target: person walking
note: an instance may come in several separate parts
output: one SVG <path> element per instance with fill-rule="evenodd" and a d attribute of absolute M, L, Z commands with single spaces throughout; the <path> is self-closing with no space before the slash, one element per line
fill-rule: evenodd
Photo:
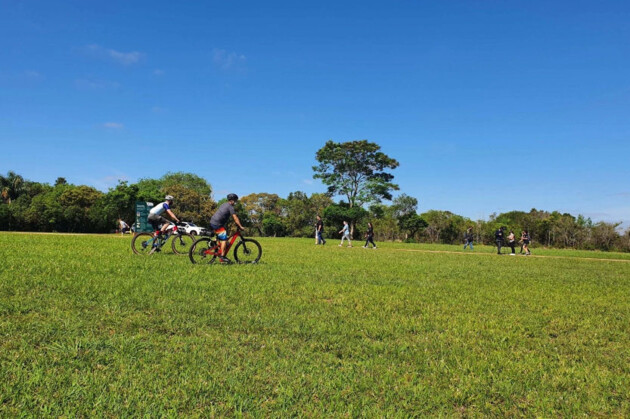
<path fill-rule="evenodd" d="M 366 234 L 366 240 L 365 244 L 362 248 L 368 248 L 368 243 L 372 243 L 373 249 L 376 249 L 377 247 L 373 239 L 374 234 L 373 230 L 373 226 L 371 222 L 368 222 Z"/>
<path fill-rule="evenodd" d="M 503 232 L 504 228 L 500 226 L 495 232 L 495 240 L 497 247 L 498 254 L 501 255 L 501 250 L 503 243 L 504 237 Z"/>
<path fill-rule="evenodd" d="M 511 250 L 510 256 L 511 255 L 515 255 L 515 235 L 513 231 L 511 229 L 508 236 L 508 245 L 510 246 Z"/>
<path fill-rule="evenodd" d="M 322 243 L 320 244 L 325 245 L 326 243 L 325 239 L 323 237 L 324 228 L 324 224 L 321 217 L 317 214 L 316 231 L 316 245 Z"/>
<path fill-rule="evenodd" d="M 530 238 L 529 234 L 527 230 L 523 230 L 521 239 L 523 243 L 523 250 L 525 251 L 525 255 L 531 255 L 531 253 L 529 249 L 530 239 Z"/>
<path fill-rule="evenodd" d="M 352 247 L 350 236 L 350 230 L 347 221 L 343 221 L 344 226 L 343 226 L 342 230 L 339 231 L 340 234 L 342 234 L 341 243 L 339 244 L 339 248 L 343 246 L 344 239 L 348 240 L 348 246 L 346 247 Z"/>
<path fill-rule="evenodd" d="M 465 238 L 464 251 L 468 245 L 469 246 L 471 251 L 473 250 L 473 237 L 474 239 L 473 231 L 473 227 L 469 226 L 465 234 Z"/>

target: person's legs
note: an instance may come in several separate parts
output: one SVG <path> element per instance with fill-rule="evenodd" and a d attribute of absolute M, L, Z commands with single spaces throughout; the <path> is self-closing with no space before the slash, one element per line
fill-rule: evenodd
<path fill-rule="evenodd" d="M 377 247 L 374 241 L 372 236 L 371 236 L 368 238 L 369 240 L 372 244 L 373 248 L 376 248 Z"/>
<path fill-rule="evenodd" d="M 161 216 L 160 215 L 159 219 L 162 224 L 161 231 L 163 233 L 166 231 L 170 224 L 170 221 L 165 218 Z"/>
<path fill-rule="evenodd" d="M 160 219 L 161 217 L 154 216 L 150 216 L 149 215 L 148 220 L 152 227 L 154 232 L 154 237 L 157 237 L 160 232 L 161 232 L 160 227 Z"/>
<path fill-rule="evenodd" d="M 473 242 L 471 241 L 468 242 L 471 252 L 473 249 Z"/>
<path fill-rule="evenodd" d="M 349 235 L 346 236 L 346 237 L 348 241 L 348 247 L 352 247 L 352 245 L 351 240 Z"/>
<path fill-rule="evenodd" d="M 500 240 L 498 240 L 496 241 L 498 254 L 502 254 L 501 253 L 502 244 Z"/>
<path fill-rule="evenodd" d="M 215 232 L 219 244 L 221 259 L 224 260 L 226 259 L 226 254 L 227 240 L 228 238 L 226 229 L 222 226 L 217 228 L 217 227 L 211 225 L 211 227 Z"/>
<path fill-rule="evenodd" d="M 515 254 L 515 244 L 513 240 L 511 243 L 510 241 L 511 253 L 511 254 Z"/>

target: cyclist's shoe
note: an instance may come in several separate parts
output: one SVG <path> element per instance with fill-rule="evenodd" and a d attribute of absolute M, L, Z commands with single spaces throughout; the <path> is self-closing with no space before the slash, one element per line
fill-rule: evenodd
<path fill-rule="evenodd" d="M 232 262 L 231 260 L 224 256 L 220 256 L 219 259 L 220 263 L 227 264 L 231 264 Z"/>

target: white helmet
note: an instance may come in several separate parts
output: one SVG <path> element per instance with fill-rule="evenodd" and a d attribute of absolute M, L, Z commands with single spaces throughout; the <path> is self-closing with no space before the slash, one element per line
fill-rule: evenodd
<path fill-rule="evenodd" d="M 173 201 L 174 199 L 172 195 L 167 195 L 165 198 L 166 201 Z"/>

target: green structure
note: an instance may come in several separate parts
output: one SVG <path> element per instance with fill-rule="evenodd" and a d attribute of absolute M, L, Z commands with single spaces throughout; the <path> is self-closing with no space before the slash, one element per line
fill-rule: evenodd
<path fill-rule="evenodd" d="M 154 204 L 150 202 L 136 201 L 136 219 L 134 224 L 135 232 L 152 232 L 153 228 L 148 221 L 148 216 L 150 211 Z"/>

